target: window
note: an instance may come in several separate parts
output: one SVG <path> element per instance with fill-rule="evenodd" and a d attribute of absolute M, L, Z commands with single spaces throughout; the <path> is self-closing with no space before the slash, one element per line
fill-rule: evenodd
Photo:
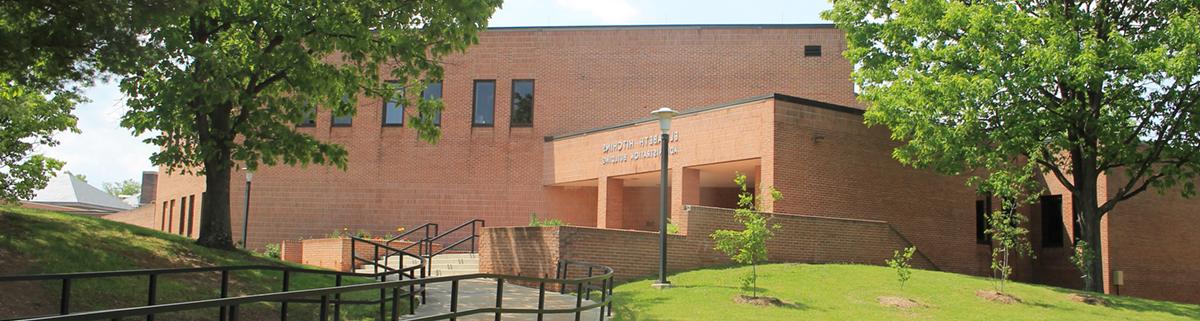
<path fill-rule="evenodd" d="M 177 232 L 182 235 L 184 233 L 184 229 L 186 225 L 186 215 L 187 211 L 186 210 L 188 206 L 188 197 L 181 197 L 180 202 L 180 212 L 178 228 Z"/>
<path fill-rule="evenodd" d="M 510 126 L 517 127 L 529 127 L 533 125 L 534 91 L 534 80 L 513 80 L 512 85 L 512 92 L 511 121 Z"/>
<path fill-rule="evenodd" d="M 437 82 L 435 83 L 430 83 L 422 93 L 422 100 L 442 100 L 442 82 Z M 440 111 L 434 115 L 433 119 L 433 123 L 436 127 L 441 125 L 442 112 Z"/>
<path fill-rule="evenodd" d="M 396 82 L 392 81 L 389 84 L 394 92 L 391 98 L 385 100 L 383 104 L 383 126 L 403 126 L 404 120 L 404 107 L 402 99 L 403 97 L 403 90 Z"/>
<path fill-rule="evenodd" d="M 1062 247 L 1065 229 L 1062 213 L 1062 202 L 1061 195 L 1050 195 L 1046 196 L 1042 196 L 1040 200 L 1041 208 L 1042 247 L 1046 248 L 1055 247 Z"/>
<path fill-rule="evenodd" d="M 987 225 L 986 214 L 991 211 L 991 206 L 992 206 L 990 197 L 983 200 L 977 200 L 975 204 L 976 210 L 976 240 L 977 244 L 990 244 L 990 239 L 986 233 Z"/>
<path fill-rule="evenodd" d="M 174 215 L 175 199 L 174 201 L 173 199 L 169 201 L 169 209 L 166 227 L 164 231 L 169 233 L 172 232 L 173 225 L 174 219 Z"/>
<path fill-rule="evenodd" d="M 804 56 L 807 57 L 820 57 L 822 54 L 821 49 L 822 49 L 820 45 L 807 45 L 805 46 L 804 47 Z"/>
<path fill-rule="evenodd" d="M 339 115 L 335 114 L 331 119 L 331 125 L 334 127 L 346 127 L 351 126 L 353 117 L 352 115 Z M 342 96 L 341 101 L 345 104 L 352 104 L 350 96 Z"/>
<path fill-rule="evenodd" d="M 195 195 L 191 195 L 188 202 L 189 204 L 187 219 L 187 234 L 185 235 L 191 236 L 193 232 L 194 217 L 195 211 Z"/>
<path fill-rule="evenodd" d="M 346 127 L 351 126 L 353 116 L 346 115 L 340 116 L 332 116 L 332 126 L 337 127 Z"/>
<path fill-rule="evenodd" d="M 165 231 L 168 221 L 168 211 L 169 207 L 167 201 L 164 201 L 161 207 L 162 209 L 161 219 L 160 224 L 160 231 Z"/>
<path fill-rule="evenodd" d="M 315 105 L 309 105 L 307 112 L 303 116 L 302 121 L 295 126 L 299 127 L 315 127 L 316 123 L 315 120 L 317 109 Z"/>
<path fill-rule="evenodd" d="M 473 126 L 480 127 L 490 127 L 494 125 L 495 80 L 475 80 L 474 85 L 473 113 L 472 122 Z"/>

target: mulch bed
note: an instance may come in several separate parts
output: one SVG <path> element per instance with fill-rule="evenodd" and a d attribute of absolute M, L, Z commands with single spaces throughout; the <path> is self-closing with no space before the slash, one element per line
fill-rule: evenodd
<path fill-rule="evenodd" d="M 877 298 L 878 303 L 884 306 L 889 307 L 904 309 L 908 309 L 921 307 L 925 307 L 925 305 L 911 299 L 901 297 L 889 296 L 882 296 Z"/>
<path fill-rule="evenodd" d="M 1090 305 L 1107 306 L 1110 304 L 1107 300 L 1101 297 L 1092 295 L 1074 293 L 1067 296 L 1073 301 L 1082 303 Z"/>
<path fill-rule="evenodd" d="M 747 304 L 759 306 L 791 306 L 791 304 L 785 302 L 777 298 L 764 296 L 753 297 L 744 295 L 739 295 L 734 297 L 733 302 L 740 304 Z"/>
<path fill-rule="evenodd" d="M 1009 294 L 1005 293 L 998 292 L 993 290 L 976 290 L 976 296 L 992 302 L 1000 303 L 1005 304 L 1010 304 L 1021 303 L 1022 301 L 1018 298 Z"/>

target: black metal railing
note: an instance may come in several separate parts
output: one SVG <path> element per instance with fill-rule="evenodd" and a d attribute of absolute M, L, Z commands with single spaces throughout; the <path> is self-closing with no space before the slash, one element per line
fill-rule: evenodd
<path fill-rule="evenodd" d="M 418 249 L 417 254 L 423 256 L 427 254 L 431 251 L 428 240 L 432 237 L 439 235 L 438 224 L 434 223 L 426 223 L 388 239 L 383 243 L 388 244 L 402 239 L 418 231 L 423 231 L 424 237 L 404 247 L 399 248 L 405 251 L 414 246 L 421 245 Z"/>
<path fill-rule="evenodd" d="M 104 311 L 122 311 L 129 310 L 146 311 L 139 314 L 128 314 L 123 316 L 144 316 L 147 321 L 155 321 L 155 315 L 164 311 L 180 311 L 182 310 L 138 309 L 164 306 L 158 303 L 158 280 L 160 276 L 190 273 L 220 272 L 219 295 L 217 299 L 194 301 L 195 302 L 219 301 L 229 296 L 230 274 L 235 271 L 276 271 L 282 273 L 282 293 L 295 292 L 290 290 L 292 274 L 334 275 L 334 288 L 343 287 L 343 277 L 356 277 L 385 278 L 390 275 L 396 275 L 403 281 L 403 275 L 414 275 L 415 271 L 423 271 L 425 263 L 423 259 L 419 265 L 377 273 L 359 273 L 308 269 L 266 265 L 250 265 L 152 269 L 93 272 L 26 275 L 0 276 L 0 282 L 55 281 L 61 282 L 61 289 L 58 315 L 37 317 L 28 320 L 52 319 L 57 320 L 94 320 L 76 316 L 89 315 L 94 312 L 73 313 L 71 309 L 72 295 L 71 285 L 74 281 L 84 279 L 145 276 L 148 280 L 146 306 L 109 310 Z M 321 298 L 323 312 L 328 305 L 332 305 L 336 321 L 340 317 L 341 305 L 346 304 L 380 304 L 379 316 L 383 321 L 385 313 L 384 304 L 389 299 L 381 296 L 379 300 L 342 301 L 339 292 L 332 300 Z M 415 310 L 417 301 L 413 294 L 425 290 L 415 281 L 402 296 L 398 291 L 391 293 L 393 319 L 398 318 L 398 303 L 401 298 L 408 298 L 410 311 Z M 290 302 L 313 303 L 317 301 L 306 300 L 300 296 L 268 296 L 279 299 L 271 301 L 280 303 L 279 317 L 281 321 L 287 321 L 288 306 Z M 233 320 L 235 305 L 211 305 L 219 310 L 218 320 Z M 410 276 L 409 280 L 416 280 Z"/>
<path fill-rule="evenodd" d="M 575 320 L 580 320 L 584 311 L 599 309 L 599 320 L 604 320 L 612 311 L 613 270 L 607 266 L 577 261 L 560 261 L 558 269 L 562 273 L 554 278 L 541 278 L 483 273 L 422 279 L 399 280 L 303 290 L 285 290 L 281 292 L 163 304 L 31 318 L 27 321 L 106 320 L 212 308 L 221 308 L 221 320 L 237 321 L 239 314 L 239 305 L 262 302 L 297 302 L 304 299 L 320 298 L 314 302 L 321 304 L 318 314 L 319 320 L 328 320 L 329 305 L 333 304 L 336 312 L 337 297 L 348 292 L 373 290 L 390 291 L 393 305 L 391 320 L 399 320 L 397 307 L 402 296 L 400 290 L 421 284 L 450 283 L 450 303 L 447 312 L 409 319 L 410 321 L 455 320 L 459 317 L 481 314 L 494 314 L 496 320 L 500 320 L 503 314 L 536 314 L 539 321 L 547 314 L 574 314 Z M 464 279 L 496 279 L 496 300 L 494 306 L 459 310 L 459 282 Z M 503 306 L 505 284 L 514 282 L 538 284 L 539 296 L 537 308 L 507 308 Z M 556 285 L 563 294 L 574 287 L 576 299 L 574 308 L 545 308 L 546 285 Z M 601 274 L 575 278 L 566 278 L 571 266 L 584 267 L 593 272 L 599 270 Z M 600 300 L 585 305 L 583 301 L 590 298 L 595 290 L 600 290 Z M 406 297 L 411 301 L 414 297 L 411 289 Z M 44 276 L 24 276 L 28 278 L 37 279 Z M 100 274 L 124 272 L 95 272 Z M 381 311 L 380 320 L 384 319 Z M 79 277 L 79 273 L 71 277 Z"/>
<path fill-rule="evenodd" d="M 466 231 L 469 227 L 469 234 L 462 238 L 452 243 L 442 245 L 440 249 L 428 252 L 425 257 L 428 262 L 432 262 L 432 259 L 436 256 L 452 250 L 465 243 L 469 242 L 469 248 L 468 253 L 477 253 L 477 246 L 479 235 L 479 229 L 487 226 L 485 220 L 479 219 L 473 219 L 466 222 L 426 240 L 430 250 L 435 242 L 460 231 Z M 432 264 L 427 264 L 426 268 L 432 274 Z"/>

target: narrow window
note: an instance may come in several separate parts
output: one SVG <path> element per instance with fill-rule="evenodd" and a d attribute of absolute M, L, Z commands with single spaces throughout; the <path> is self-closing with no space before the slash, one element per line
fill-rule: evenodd
<path fill-rule="evenodd" d="M 188 201 L 187 197 L 181 197 L 180 202 L 180 212 L 178 228 L 177 232 L 182 235 L 184 231 L 186 220 L 186 213 L 187 213 L 186 209 L 188 206 Z"/>
<path fill-rule="evenodd" d="M 495 82 L 494 80 L 476 80 L 474 83 L 474 104 L 472 122 L 473 126 L 480 127 L 490 127 L 494 125 Z"/>
<path fill-rule="evenodd" d="M 344 115 L 340 116 L 332 116 L 332 126 L 337 127 L 347 127 L 351 126 L 353 116 Z"/>
<path fill-rule="evenodd" d="M 383 105 L 383 126 L 403 126 L 404 120 L 404 107 L 402 99 L 403 97 L 403 89 L 394 81 L 390 81 L 388 85 L 393 89 L 392 97 L 386 98 Z"/>
<path fill-rule="evenodd" d="M 1062 209 L 1062 202 L 1061 195 L 1049 195 L 1042 196 L 1040 202 L 1041 206 L 1042 224 L 1042 247 L 1047 248 L 1055 248 L 1064 246 L 1063 238 L 1064 240 L 1065 227 L 1063 222 Z"/>
<path fill-rule="evenodd" d="M 822 55 L 822 49 L 820 45 L 808 45 L 804 46 L 804 56 L 807 57 L 818 57 Z"/>
<path fill-rule="evenodd" d="M 168 208 L 169 210 L 168 202 L 164 201 L 161 206 L 162 210 L 160 225 L 160 231 L 165 231 L 168 221 Z"/>
<path fill-rule="evenodd" d="M 422 95 L 422 99 L 427 101 L 432 100 L 442 100 L 442 82 L 437 82 L 435 83 L 431 83 L 423 90 Z M 441 125 L 442 112 L 438 111 L 433 117 L 433 123 L 436 127 Z"/>
<path fill-rule="evenodd" d="M 191 195 L 188 202 L 189 204 L 187 222 L 187 236 L 191 236 L 193 232 L 194 217 L 195 211 L 195 195 Z"/>
<path fill-rule="evenodd" d="M 976 210 L 976 240 L 977 244 L 990 244 L 990 238 L 986 235 L 987 223 L 986 214 L 991 211 L 991 202 L 990 198 L 982 200 L 977 200 L 975 204 Z"/>
<path fill-rule="evenodd" d="M 169 203 L 169 208 L 170 208 L 168 216 L 168 220 L 165 232 L 171 233 L 173 228 L 175 200 L 171 199 Z"/>
<path fill-rule="evenodd" d="M 303 116 L 302 121 L 295 126 L 300 127 L 315 127 L 316 123 L 315 119 L 317 111 L 316 105 L 309 105 L 308 109 Z"/>
<path fill-rule="evenodd" d="M 511 121 L 510 127 L 529 127 L 533 125 L 534 91 L 534 80 L 513 80 L 512 85 L 512 92 Z"/>

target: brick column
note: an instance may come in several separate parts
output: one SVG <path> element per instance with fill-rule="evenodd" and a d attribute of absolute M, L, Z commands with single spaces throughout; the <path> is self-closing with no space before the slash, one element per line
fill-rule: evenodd
<path fill-rule="evenodd" d="M 597 220 L 597 227 L 602 228 L 622 228 L 623 204 L 624 185 L 622 179 L 603 177 L 598 179 Z"/>
<path fill-rule="evenodd" d="M 686 234 L 688 223 L 687 213 L 683 210 L 685 205 L 698 205 L 700 194 L 700 171 L 696 169 L 686 168 L 680 168 L 671 171 L 670 184 L 671 192 L 670 221 L 678 226 L 681 233 Z"/>

